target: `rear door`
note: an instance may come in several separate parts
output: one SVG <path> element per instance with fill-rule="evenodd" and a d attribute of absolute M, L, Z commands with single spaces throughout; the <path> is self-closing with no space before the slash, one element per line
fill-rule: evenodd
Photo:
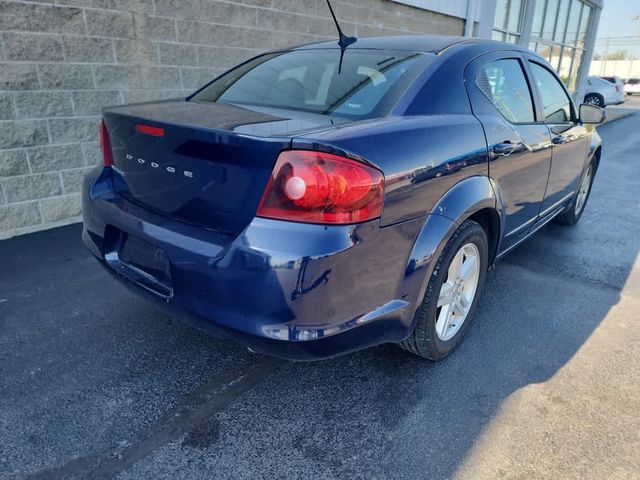
<path fill-rule="evenodd" d="M 527 80 L 525 60 L 519 52 L 493 52 L 479 57 L 470 63 L 465 70 L 465 79 L 474 115 L 483 123 L 489 151 L 489 169 L 491 178 L 497 183 L 504 208 L 503 214 L 504 236 L 501 250 L 507 249 L 525 236 L 536 219 L 543 201 L 551 164 L 551 140 L 547 126 L 538 120 L 531 86 Z"/>
<path fill-rule="evenodd" d="M 547 189 L 540 213 L 541 218 L 551 212 L 573 194 L 577 188 L 580 176 L 585 162 L 589 144 L 589 133 L 585 126 L 578 122 L 575 108 L 564 86 L 555 74 L 546 66 L 532 57 L 528 61 L 528 65 L 541 109 L 541 114 L 551 134 L 552 150 L 552 161 Z"/>

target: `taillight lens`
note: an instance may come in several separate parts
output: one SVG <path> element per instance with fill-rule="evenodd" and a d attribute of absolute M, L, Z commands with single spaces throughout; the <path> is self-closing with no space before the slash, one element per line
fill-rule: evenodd
<path fill-rule="evenodd" d="M 349 224 L 362 222 L 380 217 L 382 209 L 384 181 L 383 174 L 377 169 L 353 159 L 327 153 L 303 150 L 291 150 L 281 152 L 256 214 L 261 217 L 302 222 L 324 224 Z"/>
<path fill-rule="evenodd" d="M 103 165 L 106 167 L 111 167 L 113 164 L 113 155 L 108 131 L 105 124 L 104 120 L 102 120 L 100 126 L 99 137 L 103 158 Z"/>

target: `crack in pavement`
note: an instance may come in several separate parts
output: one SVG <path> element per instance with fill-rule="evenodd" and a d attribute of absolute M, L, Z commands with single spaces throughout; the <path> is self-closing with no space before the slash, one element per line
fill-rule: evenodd
<path fill-rule="evenodd" d="M 263 357 L 259 361 L 239 370 L 229 370 L 205 382 L 196 390 L 186 396 L 178 406 L 166 412 L 148 428 L 138 433 L 133 441 L 120 453 L 117 447 L 112 447 L 73 460 L 61 466 L 35 472 L 25 477 L 32 479 L 54 478 L 77 479 L 100 479 L 113 478 L 119 473 L 147 456 L 158 448 L 178 438 L 213 416 L 271 375 L 284 361 L 275 358 Z"/>

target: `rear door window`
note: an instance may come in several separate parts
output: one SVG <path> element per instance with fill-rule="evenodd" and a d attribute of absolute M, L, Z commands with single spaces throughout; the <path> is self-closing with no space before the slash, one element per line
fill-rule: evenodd
<path fill-rule="evenodd" d="M 435 56 L 421 53 L 355 49 L 346 49 L 341 63 L 341 54 L 339 49 L 311 49 L 276 53 L 263 55 L 227 73 L 196 94 L 191 100 L 292 109 L 322 114 L 361 118 L 387 113 L 393 100 L 397 98 Z"/>
<path fill-rule="evenodd" d="M 477 85 L 493 104 L 500 113 L 511 123 L 530 123 L 535 121 L 533 103 L 527 80 L 519 60 L 515 59 L 502 59 L 490 63 L 482 67 L 475 80 Z"/>

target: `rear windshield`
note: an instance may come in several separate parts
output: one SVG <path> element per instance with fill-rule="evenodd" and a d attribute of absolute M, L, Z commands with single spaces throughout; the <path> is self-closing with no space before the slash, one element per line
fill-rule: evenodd
<path fill-rule="evenodd" d="M 638 84 L 640 83 L 640 79 L 636 78 L 630 78 L 627 83 L 630 84 Z"/>
<path fill-rule="evenodd" d="M 355 49 L 346 49 L 340 65 L 341 52 L 337 49 L 299 50 L 262 55 L 218 78 L 195 95 L 192 100 L 289 109 L 354 118 L 363 118 L 386 114 L 406 88 L 435 56 L 421 53 Z"/>

